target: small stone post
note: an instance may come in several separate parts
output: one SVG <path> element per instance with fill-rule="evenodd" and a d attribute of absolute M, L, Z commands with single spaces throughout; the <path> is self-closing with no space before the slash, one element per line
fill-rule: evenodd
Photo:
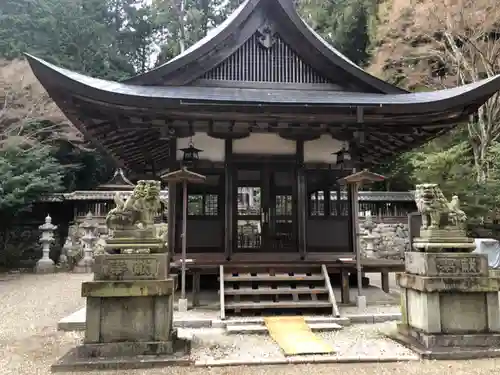
<path fill-rule="evenodd" d="M 83 257 L 78 263 L 73 272 L 80 273 L 91 273 L 94 262 L 93 252 L 96 239 L 95 231 L 97 228 L 97 223 L 93 219 L 92 213 L 90 211 L 86 217 L 83 224 L 79 227 L 83 229 L 84 233 L 83 237 L 81 238 L 83 245 Z"/>
<path fill-rule="evenodd" d="M 73 247 L 73 243 L 69 235 L 68 236 L 62 248 L 61 253 L 59 259 L 59 264 L 62 269 L 68 268 L 68 254 L 70 254 Z"/>
<path fill-rule="evenodd" d="M 58 227 L 52 224 L 52 219 L 49 214 L 45 219 L 45 224 L 38 226 L 41 231 L 40 243 L 42 244 L 42 258 L 37 261 L 36 268 L 36 273 L 50 273 L 55 272 L 55 264 L 53 260 L 49 258 L 50 248 L 50 244 L 54 242 L 54 236 L 53 232 Z"/>

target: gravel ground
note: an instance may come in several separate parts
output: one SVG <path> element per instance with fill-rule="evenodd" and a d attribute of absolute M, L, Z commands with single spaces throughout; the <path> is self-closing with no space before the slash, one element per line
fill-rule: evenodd
<path fill-rule="evenodd" d="M 47 275 L 22 274 L 6 277 L 0 277 L 0 348 L 0 375 L 49 374 L 49 367 L 55 360 L 78 342 L 79 336 L 72 333 L 63 334 L 56 331 L 57 321 L 75 311 L 84 304 L 84 299 L 80 297 L 81 282 L 91 280 L 92 276 L 87 274 L 68 274 L 60 273 Z"/>
<path fill-rule="evenodd" d="M 221 329 L 185 329 L 178 332 L 181 336 L 193 338 L 193 346 L 192 355 L 194 359 L 203 361 L 210 360 L 254 360 L 263 358 L 268 359 L 281 359 L 285 357 L 277 344 L 267 335 L 238 335 L 234 334 L 228 335 Z M 317 333 L 321 338 L 335 349 L 338 356 L 351 356 L 389 357 L 400 356 L 414 359 L 415 354 L 401 345 L 383 336 L 380 331 L 389 329 L 394 323 L 381 323 L 369 325 L 355 325 L 335 331 Z M 316 358 L 321 356 L 308 356 L 308 358 Z"/>
<path fill-rule="evenodd" d="M 61 274 L 53 275 L 20 275 L 13 277 L 0 276 L 0 375 L 50 375 L 50 365 L 80 341 L 82 333 L 64 333 L 56 331 L 56 325 L 59 320 L 80 308 L 84 303 L 79 293 L 81 282 L 91 279 L 91 275 Z M 482 360 L 481 361 L 447 362 L 418 362 L 375 364 L 315 365 L 301 365 L 253 367 L 211 368 L 169 368 L 149 370 L 93 372 L 89 374 L 118 375 L 258 375 L 301 375 L 305 373 L 313 373 L 319 375 L 394 375 L 404 374 L 457 375 L 476 375 L 498 374 L 499 360 Z M 264 336 L 252 335 L 229 337 L 219 333 L 209 335 L 205 330 L 185 330 L 183 334 L 195 334 L 193 355 L 200 359 L 210 357 L 241 359 L 243 346 L 251 355 L 267 354 L 268 358 L 282 356 L 277 347 Z M 391 355 L 407 353 L 406 349 L 380 337 L 379 331 L 385 324 L 349 327 L 337 332 L 320 334 L 327 340 L 334 344 L 340 354 L 367 353 L 375 350 L 381 356 L 387 353 Z"/>

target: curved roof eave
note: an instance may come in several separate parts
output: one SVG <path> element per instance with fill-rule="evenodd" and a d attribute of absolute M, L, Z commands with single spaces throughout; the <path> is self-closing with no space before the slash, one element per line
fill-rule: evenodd
<path fill-rule="evenodd" d="M 138 86 L 94 78 L 59 67 L 30 55 L 26 55 L 33 71 L 43 86 L 94 100 L 122 106 L 141 106 L 146 109 L 166 109 L 165 104 L 170 103 L 179 104 L 192 102 L 203 103 L 253 103 L 257 105 L 296 105 L 352 107 L 356 106 L 367 107 L 395 107 L 407 109 L 407 113 L 428 113 L 437 108 L 441 111 L 452 108 L 465 107 L 480 100 L 486 100 L 500 90 L 500 75 L 469 84 L 453 88 L 427 92 L 392 94 L 368 94 L 332 91 L 288 90 L 276 90 L 272 91 L 256 89 L 226 88 L 180 86 Z"/>

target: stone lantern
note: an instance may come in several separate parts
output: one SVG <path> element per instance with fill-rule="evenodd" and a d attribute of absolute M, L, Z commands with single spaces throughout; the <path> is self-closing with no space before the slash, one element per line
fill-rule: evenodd
<path fill-rule="evenodd" d="M 94 262 L 93 252 L 96 239 L 96 235 L 95 233 L 98 226 L 94 220 L 91 212 L 89 212 L 80 227 L 84 232 L 84 234 L 81 240 L 83 244 L 83 256 L 77 264 L 73 272 L 80 273 L 91 273 Z"/>
<path fill-rule="evenodd" d="M 373 258 L 374 256 L 375 244 L 374 244 L 377 237 L 372 234 L 373 229 L 377 226 L 376 225 L 373 221 L 371 213 L 369 213 L 369 214 L 365 216 L 365 221 L 363 226 L 367 233 L 362 237 L 366 245 L 365 250 L 365 257 L 368 258 Z"/>
<path fill-rule="evenodd" d="M 55 264 L 53 260 L 49 258 L 50 250 L 50 246 L 54 241 L 54 231 L 58 227 L 52 224 L 52 219 L 49 214 L 45 219 L 45 223 L 39 227 L 41 232 L 40 242 L 42 246 L 42 258 L 37 261 L 36 268 L 36 272 L 41 273 L 50 273 L 55 272 Z"/>

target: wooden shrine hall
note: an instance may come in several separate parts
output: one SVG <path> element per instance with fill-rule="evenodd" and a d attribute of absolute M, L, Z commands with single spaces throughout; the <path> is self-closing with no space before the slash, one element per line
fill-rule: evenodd
<path fill-rule="evenodd" d="M 159 67 L 121 82 L 112 82 L 94 78 L 58 67 L 33 56 L 27 56 L 35 75 L 64 113 L 84 135 L 116 160 L 117 166 L 127 170 L 131 179 L 156 178 L 181 167 L 183 150 L 190 145 L 199 150 L 199 159 L 190 169 L 207 177 L 205 183 L 188 185 L 187 254 L 194 261 L 190 268 L 205 267 L 206 272 L 218 272 L 219 266 L 231 264 L 260 265 L 266 264 L 328 266 L 328 274 L 341 257 L 352 256 L 353 248 L 352 202 L 341 198 L 346 196 L 336 181 L 358 168 L 373 167 L 448 131 L 472 114 L 500 89 L 500 76 L 455 88 L 428 92 L 410 93 L 368 74 L 328 44 L 299 17 L 291 0 L 246 0 L 228 19 L 187 50 Z M 181 190 L 171 183 L 168 202 L 169 250 L 178 258 L 179 253 L 182 204 Z M 370 269 L 370 261 L 366 259 L 365 269 Z"/>

